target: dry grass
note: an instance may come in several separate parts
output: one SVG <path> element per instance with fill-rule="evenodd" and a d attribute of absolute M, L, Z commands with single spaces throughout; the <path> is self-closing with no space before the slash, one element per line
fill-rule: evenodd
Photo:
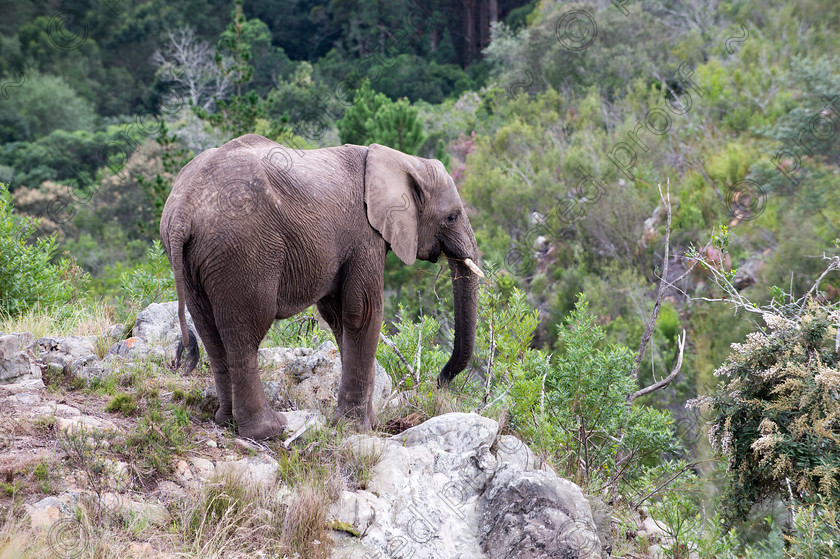
<path fill-rule="evenodd" d="M 36 339 L 47 336 L 98 336 L 115 321 L 113 308 L 102 302 L 97 303 L 64 307 L 57 311 L 48 312 L 35 308 L 15 317 L 0 315 L 0 332 L 10 333 L 29 332 L 33 334 Z"/>
<path fill-rule="evenodd" d="M 179 525 L 183 527 L 181 534 L 185 550 L 191 555 L 205 559 L 247 557 L 263 554 L 269 556 L 296 556 L 311 559 L 328 559 L 331 549 L 330 529 L 327 523 L 327 515 L 335 488 L 330 488 L 328 480 L 311 480 L 293 489 L 291 494 L 285 495 L 273 489 L 250 486 L 236 476 L 217 477 L 206 484 L 199 497 L 181 509 Z"/>

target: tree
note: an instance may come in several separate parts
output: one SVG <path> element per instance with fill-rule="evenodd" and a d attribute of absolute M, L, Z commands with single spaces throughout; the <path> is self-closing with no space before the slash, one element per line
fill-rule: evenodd
<path fill-rule="evenodd" d="M 419 118 L 417 109 L 411 106 L 407 99 L 403 99 L 393 102 L 381 93 L 374 94 L 368 84 L 363 84 L 356 96 L 356 103 L 345 112 L 345 116 L 337 123 L 341 142 L 363 145 L 378 143 L 415 156 L 425 139 L 422 120 Z"/>
<path fill-rule="evenodd" d="M 199 106 L 194 109 L 198 117 L 209 122 L 214 126 L 219 128 L 231 138 L 254 132 L 258 119 L 265 116 L 264 102 L 254 90 L 243 93 L 243 87 L 252 80 L 254 69 L 250 63 L 251 55 L 250 46 L 243 36 L 243 29 L 248 23 L 243 13 L 243 0 L 235 0 L 235 7 L 232 13 L 232 21 L 221 35 L 217 45 L 215 61 L 221 75 L 232 84 L 235 94 L 226 100 L 214 98 L 218 111 L 212 114 Z"/>
<path fill-rule="evenodd" d="M 215 99 L 224 99 L 229 95 L 233 87 L 230 74 L 222 71 L 222 67 L 229 66 L 231 62 L 227 60 L 220 64 L 216 63 L 214 51 L 211 44 L 198 38 L 191 27 L 183 27 L 167 32 L 169 41 L 165 47 L 154 52 L 153 60 L 158 67 L 158 74 L 164 74 L 185 90 L 191 104 L 206 111 L 212 110 Z"/>

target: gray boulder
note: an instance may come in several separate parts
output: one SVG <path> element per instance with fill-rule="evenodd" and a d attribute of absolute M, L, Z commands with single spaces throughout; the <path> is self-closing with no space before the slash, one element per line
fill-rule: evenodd
<path fill-rule="evenodd" d="M 34 337 L 29 333 L 21 333 L 19 334 L 8 334 L 0 336 L 0 384 L 10 384 L 41 379 L 41 369 L 33 362 L 31 353 L 23 349 L 31 346 Z"/>
<path fill-rule="evenodd" d="M 133 336 L 141 338 L 151 345 L 166 347 L 181 340 L 181 333 L 178 315 L 178 301 L 163 303 L 153 303 L 138 314 L 133 329 Z M 193 320 L 188 311 L 185 312 L 188 326 L 192 332 L 197 334 Z"/>
<path fill-rule="evenodd" d="M 68 337 L 47 337 L 41 338 L 35 342 L 34 347 L 35 356 L 41 360 L 46 366 L 68 373 L 72 372 L 74 363 L 78 360 L 95 354 L 95 337 L 91 336 L 80 337 L 76 336 Z"/>
<path fill-rule="evenodd" d="M 79 358 L 74 361 L 71 366 L 72 375 L 76 377 L 84 379 L 88 381 L 95 379 L 101 380 L 107 376 L 107 372 L 103 364 L 96 355 L 91 354 Z"/>
<path fill-rule="evenodd" d="M 138 361 L 142 361 L 150 359 L 160 361 L 164 359 L 165 353 L 163 349 L 149 343 L 143 338 L 135 336 L 118 342 L 111 347 L 106 354 L 106 360 L 110 362 L 117 358 L 124 360 Z"/>
<path fill-rule="evenodd" d="M 322 344 L 313 352 L 309 355 L 298 357 L 286 366 L 285 374 L 292 383 L 290 394 L 298 403 L 299 407 L 308 409 L 333 407 L 336 401 L 342 372 L 340 356 L 336 347 L 330 340 Z M 391 392 L 392 382 L 382 366 L 375 362 L 376 371 L 374 384 L 373 405 L 375 411 L 380 411 Z"/>
<path fill-rule="evenodd" d="M 489 559 L 505 559 L 514 557 L 524 559 L 561 558 L 600 559 L 601 545 L 589 505 L 580 488 L 572 482 L 542 471 L 523 471 L 519 466 L 512 464 L 501 464 L 479 500 L 476 512 L 479 518 L 481 547 Z"/>
<path fill-rule="evenodd" d="M 451 413 L 433 418 L 387 440 L 365 435 L 350 437 L 346 443 L 351 454 L 365 453 L 379 456 L 366 487 L 355 491 L 343 491 L 329 513 L 336 526 L 350 526 L 359 537 L 346 536 L 337 531 L 335 559 L 368 556 L 410 556 L 420 559 L 459 557 L 463 559 L 530 558 L 602 559 L 602 550 L 588 502 L 579 488 L 571 482 L 558 477 L 535 457 L 525 444 L 514 437 L 498 437 L 498 423 L 475 414 Z"/>

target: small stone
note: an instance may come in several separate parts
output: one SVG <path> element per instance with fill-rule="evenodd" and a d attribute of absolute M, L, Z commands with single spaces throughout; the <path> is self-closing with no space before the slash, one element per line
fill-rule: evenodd
<path fill-rule="evenodd" d="M 175 467 L 175 474 L 178 479 L 183 483 L 189 483 L 193 479 L 193 475 L 191 471 L 187 462 L 183 460 L 178 460 Z"/>
<path fill-rule="evenodd" d="M 218 444 L 213 440 L 207 440 L 206 443 L 207 446 L 211 448 L 217 448 L 218 446 Z"/>
<path fill-rule="evenodd" d="M 277 461 L 263 455 L 254 457 L 248 457 L 240 460 L 223 462 L 222 460 L 216 464 L 216 470 L 219 475 L 228 476 L 239 479 L 244 483 L 256 486 L 261 486 L 270 487 L 275 484 L 279 468 Z"/>
<path fill-rule="evenodd" d="M 187 497 L 187 492 L 179 486 L 171 481 L 166 480 L 160 482 L 157 487 L 157 493 L 166 498 L 174 500 L 180 500 Z"/>
<path fill-rule="evenodd" d="M 86 415 L 81 415 L 69 419 L 56 417 L 56 425 L 61 431 L 76 430 L 95 431 L 93 430 L 108 431 L 117 431 L 118 429 L 116 425 L 110 421 Z"/>
<path fill-rule="evenodd" d="M 20 404 L 27 406 L 31 406 L 36 404 L 40 402 L 40 398 L 37 394 L 28 392 L 26 393 L 21 393 L 14 396 L 14 399 Z"/>
<path fill-rule="evenodd" d="M 56 497 L 52 496 L 44 499 L 32 505 L 25 506 L 30 516 L 31 525 L 33 529 L 41 529 L 50 527 L 61 517 L 61 501 Z"/>
<path fill-rule="evenodd" d="M 102 504 L 106 508 L 120 513 L 126 521 L 133 522 L 138 520 L 147 522 L 159 526 L 165 526 L 171 522 L 171 517 L 166 508 L 158 504 L 147 503 L 139 501 L 133 501 L 127 497 L 113 493 L 105 493 L 102 497 Z"/>
<path fill-rule="evenodd" d="M 255 445 L 251 443 L 240 438 L 234 438 L 234 446 L 240 450 L 244 452 L 257 452 L 261 449 Z"/>
<path fill-rule="evenodd" d="M 200 457 L 193 457 L 189 459 L 195 471 L 197 477 L 204 481 L 209 480 L 215 472 L 215 466 L 211 461 Z"/>

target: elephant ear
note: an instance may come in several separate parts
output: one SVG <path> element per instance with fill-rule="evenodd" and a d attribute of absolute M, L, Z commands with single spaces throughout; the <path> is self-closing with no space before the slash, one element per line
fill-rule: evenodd
<path fill-rule="evenodd" d="M 390 245 L 395 254 L 405 263 L 410 265 L 414 263 L 417 255 L 419 210 L 418 201 L 422 204 L 424 191 L 432 179 L 432 170 L 424 159 L 408 155 L 388 147 L 377 144 L 371 144 L 368 151 L 365 175 L 365 198 L 368 219 L 372 227 L 377 230 Z"/>

